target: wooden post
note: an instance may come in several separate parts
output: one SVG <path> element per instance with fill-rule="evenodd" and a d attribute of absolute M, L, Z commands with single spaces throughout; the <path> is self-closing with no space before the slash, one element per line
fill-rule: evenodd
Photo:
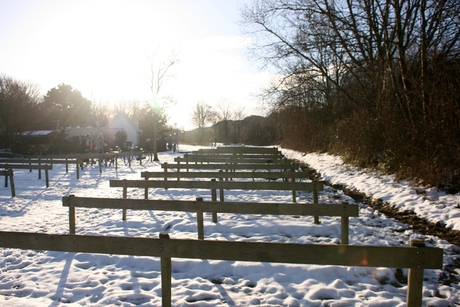
<path fill-rule="evenodd" d="M 76 165 L 76 172 L 77 180 L 79 180 L 80 176 L 80 162 L 82 166 L 82 162 L 83 163 L 81 159 L 78 158 L 76 161 L 77 162 Z"/>
<path fill-rule="evenodd" d="M 347 214 L 345 214 L 341 216 L 341 244 L 349 244 L 349 218 Z M 348 202 L 342 202 L 343 207 L 344 206 L 348 206 Z"/>
<path fill-rule="evenodd" d="M 172 268 L 171 257 L 160 257 L 161 265 L 161 277 L 162 307 L 171 307 L 171 290 Z M 170 239 L 168 233 L 163 232 L 159 234 L 160 242 L 160 255 L 164 250 L 164 243 Z"/>
<path fill-rule="evenodd" d="M 15 197 L 16 196 L 15 192 L 14 175 L 13 169 L 7 169 L 7 171 L 9 174 L 11 189 L 11 193 L 12 197 Z"/>
<path fill-rule="evenodd" d="M 41 173 L 41 169 L 39 169 L 38 172 L 38 179 L 41 179 L 42 178 Z M 38 164 L 40 166 L 41 166 L 41 162 L 39 157 Z M 32 169 L 30 169 L 30 172 L 32 172 Z"/>
<path fill-rule="evenodd" d="M 80 162 L 81 162 L 80 158 L 77 158 L 75 166 L 77 171 L 77 180 L 80 179 Z"/>
<path fill-rule="evenodd" d="M 165 167 L 164 168 L 165 178 L 164 176 L 164 181 L 167 181 L 167 175 L 166 174 L 168 170 L 166 166 L 167 166 L 167 162 L 165 162 L 163 163 Z M 179 181 L 179 178 L 178 179 Z"/>
<path fill-rule="evenodd" d="M 75 207 L 69 207 L 69 233 L 71 234 L 75 234 L 76 232 L 76 224 L 75 226 L 76 218 L 76 211 Z"/>
<path fill-rule="evenodd" d="M 223 202 L 224 202 L 224 189 L 220 189 L 220 201 Z M 219 173 L 222 174 L 223 174 L 223 170 L 219 170 Z M 220 177 L 219 181 L 223 181 L 223 179 L 224 178 Z"/>
<path fill-rule="evenodd" d="M 48 169 L 45 169 L 45 173 L 46 185 L 47 189 L 49 186 L 49 173 Z"/>
<path fill-rule="evenodd" d="M 71 206 L 69 206 L 69 233 L 71 234 L 75 234 L 76 232 L 76 211 L 75 207 Z M 69 195 L 69 197 L 74 197 L 74 195 Z"/>
<path fill-rule="evenodd" d="M 204 238 L 204 222 L 203 211 L 199 210 L 197 210 L 197 222 L 198 234 L 198 238 L 199 240 L 203 240 Z M 196 199 L 196 203 L 204 201 L 202 197 L 197 197 Z"/>
<path fill-rule="evenodd" d="M 123 182 L 123 198 L 126 199 L 127 197 L 127 186 L 126 179 L 124 179 Z M 127 217 L 127 209 L 124 208 L 123 210 L 122 219 L 124 221 L 126 221 Z"/>
<path fill-rule="evenodd" d="M 423 268 L 409 268 L 408 275 L 407 303 L 407 307 L 415 307 L 422 306 L 423 288 L 423 278 L 424 272 Z M 425 247 L 425 243 L 423 239 L 421 240 L 411 240 L 410 245 L 411 247 L 420 248 L 422 253 L 422 249 Z"/>
<path fill-rule="evenodd" d="M 66 164 L 65 162 L 66 169 L 66 173 L 68 173 L 68 161 L 67 163 L 68 159 L 69 158 L 65 158 Z"/>
<path fill-rule="evenodd" d="M 211 193 L 212 201 L 217 201 L 216 189 L 214 187 L 212 190 L 211 188 Z M 217 223 L 218 219 L 217 217 L 217 213 L 218 212 L 214 211 L 212 213 L 212 221 L 215 223 Z M 211 182 L 216 182 L 216 179 L 211 179 Z"/>
<path fill-rule="evenodd" d="M 313 204 L 318 204 L 318 195 L 317 182 L 313 182 L 313 193 L 312 191 L 313 199 Z M 314 216 L 314 224 L 320 224 L 319 217 L 320 216 Z"/>
<path fill-rule="evenodd" d="M 15 191 L 14 180 L 14 176 L 13 169 L 9 168 L 7 168 L 3 171 L 0 171 L 1 174 L 5 176 L 5 187 L 8 187 L 8 180 L 10 181 L 11 191 L 11 196 L 14 197 L 15 197 Z"/>
<path fill-rule="evenodd" d="M 148 187 L 145 187 L 144 195 L 144 199 L 148 199 Z M 146 176 L 145 179 L 147 182 L 149 180 L 148 176 Z"/>

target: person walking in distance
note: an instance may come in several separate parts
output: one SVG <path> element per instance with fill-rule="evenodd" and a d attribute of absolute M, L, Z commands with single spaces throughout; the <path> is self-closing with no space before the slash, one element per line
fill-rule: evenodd
<path fill-rule="evenodd" d="M 95 140 L 95 146 L 98 153 L 104 153 L 104 149 L 107 144 L 105 142 L 104 137 L 102 133 L 99 133 L 98 137 Z"/>

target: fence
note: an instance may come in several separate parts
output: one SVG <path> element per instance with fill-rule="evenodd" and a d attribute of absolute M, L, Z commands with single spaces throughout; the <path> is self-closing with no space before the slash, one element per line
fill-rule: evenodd
<path fill-rule="evenodd" d="M 218 189 L 220 190 L 220 200 L 224 202 L 224 189 L 229 190 L 233 190 L 237 189 L 244 190 L 281 190 L 292 191 L 292 197 L 294 204 L 296 201 L 296 190 L 307 191 L 316 193 L 324 188 L 324 183 L 320 182 L 273 182 L 269 181 L 265 182 L 235 181 L 231 182 L 217 181 L 215 179 L 211 179 L 211 181 L 161 181 L 139 180 L 110 180 L 110 187 L 122 187 L 124 198 L 127 198 L 127 188 L 142 188 L 146 189 L 151 188 L 160 188 L 169 189 L 176 188 L 199 189 L 210 189 L 212 194 L 215 194 Z M 145 193 L 144 199 L 148 199 L 148 193 Z"/>
<path fill-rule="evenodd" d="M 211 189 L 211 196 L 213 201 L 217 201 L 217 190 L 220 190 L 220 201 L 224 203 L 224 189 L 229 190 L 241 189 L 242 190 L 281 190 L 292 191 L 292 195 L 293 203 L 296 203 L 296 191 L 300 190 L 305 191 L 313 192 L 313 203 L 318 204 L 318 191 L 322 191 L 324 188 L 324 183 L 320 182 L 230 182 L 216 181 L 215 179 L 211 179 L 211 181 L 160 181 L 138 180 L 110 180 L 110 187 L 123 187 L 123 198 L 127 198 L 127 188 L 145 188 L 144 198 L 148 200 L 148 188 L 163 188 L 167 189 L 174 188 L 199 189 Z M 213 221 L 217 223 L 217 212 L 213 212 Z M 319 217 L 315 215 L 315 223 L 319 223 Z"/>
<path fill-rule="evenodd" d="M 284 163 L 252 163 L 248 164 L 230 163 L 201 164 L 191 164 L 169 163 L 164 163 L 160 166 L 164 169 L 175 169 L 179 171 L 184 169 L 188 171 L 191 169 L 224 170 L 228 171 L 245 170 L 258 170 L 271 171 L 269 170 L 282 171 L 288 170 L 295 171 L 300 167 L 296 164 L 283 162 Z"/>
<path fill-rule="evenodd" d="M 241 147 L 219 147 L 211 149 L 200 149 L 194 152 L 194 154 L 240 154 L 238 155 L 252 154 L 265 155 L 263 154 L 274 155 L 282 155 L 282 153 L 275 147 L 266 148 L 262 147 L 245 147 L 239 146 Z"/>
<path fill-rule="evenodd" d="M 11 193 L 11 196 L 14 197 L 16 196 L 15 190 L 14 177 L 14 173 L 12 169 L 7 169 L 5 170 L 0 170 L 0 176 L 5 176 L 5 187 L 8 187 L 8 178 L 10 182 Z"/>
<path fill-rule="evenodd" d="M 154 200 L 132 199 L 108 198 L 99 198 L 77 197 L 72 195 L 62 198 L 63 206 L 69 207 L 69 230 L 70 234 L 76 234 L 76 215 L 75 208 L 93 208 L 116 209 L 122 209 L 124 213 L 122 218 L 126 221 L 126 210 L 153 210 L 172 211 L 197 212 L 197 225 L 198 239 L 204 239 L 204 222 L 203 213 L 217 211 L 221 213 L 289 215 L 316 216 L 341 216 L 341 244 L 349 244 L 349 217 L 353 217 L 358 216 L 359 208 L 357 205 L 350 205 L 344 202 L 340 205 L 322 204 L 295 204 L 273 203 L 229 202 L 225 203 L 213 201 L 209 202 L 204 202 L 202 198 L 197 198 L 196 201 L 174 200 Z"/>
<path fill-rule="evenodd" d="M 280 179 L 289 182 L 289 181 L 293 182 L 297 181 L 301 179 L 308 179 L 310 175 L 306 172 L 294 172 L 288 171 L 284 172 L 259 172 L 255 171 L 247 172 L 225 172 L 221 170 L 219 171 L 193 172 L 167 172 L 165 167 L 165 172 L 155 172 L 147 171 L 141 172 L 141 177 L 147 180 L 151 178 L 163 178 L 166 182 L 168 178 L 169 179 L 176 179 L 178 180 L 188 178 L 207 178 L 212 179 L 212 178 L 224 180 L 223 179 L 227 180 L 232 179 L 258 179 L 273 180 Z"/>
<path fill-rule="evenodd" d="M 411 243 L 411 247 L 392 247 L 337 245 L 314 245 L 279 243 L 243 242 L 195 240 L 184 240 L 170 239 L 168 233 L 160 233 L 160 239 L 148 238 L 69 235 L 11 232 L 0 231 L 0 247 L 40 250 L 48 250 L 68 252 L 76 252 L 161 257 L 161 265 L 162 307 L 171 307 L 171 298 L 172 258 L 211 259 L 233 261 L 271 262 L 280 263 L 376 267 L 409 268 L 407 294 L 407 307 L 422 306 L 423 273 L 425 269 L 441 269 L 443 262 L 443 249 L 424 247 L 424 242 L 416 241 Z"/>
<path fill-rule="evenodd" d="M 192 156 L 198 158 L 198 157 L 205 158 L 215 158 L 232 159 L 230 158 L 239 159 L 237 158 L 243 159 L 247 158 L 248 159 L 266 159 L 264 158 L 270 159 L 279 160 L 284 158 L 284 155 L 280 152 L 279 152 L 272 154 L 254 154 L 248 153 L 244 154 L 230 153 L 222 153 L 214 152 L 202 153 L 197 151 L 193 151 L 193 152 L 186 153 L 185 152 L 184 157 L 188 157 Z"/>
<path fill-rule="evenodd" d="M 92 152 L 78 153 L 55 155 L 35 156 L 31 156 L 28 158 L 35 159 L 49 160 L 68 159 L 80 159 L 80 164 L 82 167 L 82 160 L 94 160 L 99 162 L 100 173 L 102 173 L 102 165 L 104 161 L 106 167 L 109 160 L 114 163 L 116 170 L 118 167 L 118 158 L 123 158 L 131 168 L 131 164 L 134 159 L 138 160 L 141 165 L 144 152 L 140 151 L 127 151 L 125 152 L 108 152 L 104 153 Z"/>
<path fill-rule="evenodd" d="M 217 157 L 197 156 L 194 156 L 188 155 L 190 156 L 178 157 L 174 158 L 174 161 L 180 163 L 244 163 L 248 164 L 261 163 L 287 163 L 281 159 L 265 158 L 235 158 L 231 157 L 227 158 Z"/>
<path fill-rule="evenodd" d="M 48 171 L 52 169 L 52 165 L 37 163 L 39 164 L 28 164 L 30 165 L 24 164 L 3 163 L 0 163 L 0 168 L 7 170 L 10 169 L 25 169 L 34 170 L 38 170 L 38 179 L 41 179 L 41 170 L 44 170 L 45 172 L 46 187 L 48 188 L 49 186 L 49 173 Z"/>
<path fill-rule="evenodd" d="M 21 159 L 1 159 L 0 162 L 5 163 L 12 163 L 19 164 L 17 163 L 26 164 L 42 164 L 42 163 L 51 165 L 58 164 L 65 164 L 66 168 L 66 173 L 68 173 L 69 169 L 69 164 L 75 164 L 77 173 L 77 179 L 79 179 L 79 164 L 82 162 L 78 159 L 74 158 L 64 158 L 42 157 L 27 157 L 29 158 Z"/>

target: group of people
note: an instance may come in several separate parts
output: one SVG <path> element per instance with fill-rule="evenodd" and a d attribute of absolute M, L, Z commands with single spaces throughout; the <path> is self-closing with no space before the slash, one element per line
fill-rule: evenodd
<path fill-rule="evenodd" d="M 176 149 L 176 143 L 172 143 L 174 142 L 170 139 L 168 139 L 167 144 L 167 149 L 169 150 L 173 150 L 175 153 Z"/>
<path fill-rule="evenodd" d="M 84 138 L 82 138 L 80 145 L 82 153 L 89 152 L 95 148 L 96 152 L 103 153 L 106 145 L 103 134 L 101 133 L 97 136 L 94 142 L 94 146 L 91 139 L 91 136 L 88 132 Z"/>

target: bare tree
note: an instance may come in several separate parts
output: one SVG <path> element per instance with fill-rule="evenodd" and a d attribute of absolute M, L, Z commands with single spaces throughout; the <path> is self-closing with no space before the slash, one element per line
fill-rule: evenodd
<path fill-rule="evenodd" d="M 229 138 L 230 122 L 228 121 L 232 120 L 233 112 L 233 105 L 226 99 L 222 99 L 217 105 L 217 119 L 220 123 L 220 127 L 222 127 L 222 131 L 218 131 L 222 133 L 218 133 L 222 136 L 222 142 L 227 143 L 229 142 Z"/>
<path fill-rule="evenodd" d="M 153 52 L 148 58 L 150 69 L 148 79 L 148 85 L 150 89 L 152 97 L 148 104 L 149 110 L 152 114 L 153 126 L 153 152 L 155 161 L 159 161 L 157 146 L 156 142 L 158 138 L 159 123 L 160 119 L 164 117 L 165 109 L 168 106 L 173 104 L 174 100 L 171 96 L 163 95 L 162 91 L 164 83 L 167 79 L 173 77 L 170 73 L 171 68 L 179 62 L 177 54 L 173 52 L 165 59 L 161 59 L 157 52 Z"/>
<path fill-rule="evenodd" d="M 195 105 L 195 106 L 192 112 L 192 116 L 191 118 L 192 122 L 196 127 L 201 129 L 205 127 L 210 123 L 212 123 L 215 118 L 215 113 L 213 110 L 212 106 L 211 106 L 203 101 L 198 101 Z"/>
<path fill-rule="evenodd" d="M 241 140 L 241 128 L 242 124 L 241 122 L 245 117 L 245 113 L 244 108 L 243 106 L 239 106 L 235 108 L 234 108 L 232 116 L 235 121 L 234 134 L 233 142 L 240 142 Z"/>
<path fill-rule="evenodd" d="M 270 92 L 276 99 L 279 112 L 286 112 L 285 119 L 291 122 L 294 114 L 298 121 L 302 119 L 298 112 L 304 112 L 304 127 L 314 132 L 308 136 L 324 142 L 322 147 L 337 150 L 355 162 L 360 161 L 364 164 L 376 163 L 375 157 L 384 157 L 385 170 L 399 171 L 413 178 L 432 176 L 434 185 L 460 170 L 460 161 L 454 153 L 460 137 L 459 120 L 451 115 L 458 114 L 458 86 L 460 78 L 460 20 L 460 2 L 456 0 L 388 0 L 384 1 L 366 0 L 257 0 L 241 12 L 247 32 L 254 37 L 253 55 L 263 60 L 263 64 L 277 69 L 282 78 Z M 292 135 L 300 124 L 285 132 Z M 298 129 L 296 139 L 307 133 Z M 439 135 L 444 135 L 445 139 L 440 140 Z M 321 131 L 330 131 L 322 135 Z M 330 137 L 332 131 L 336 137 Z"/>
<path fill-rule="evenodd" d="M 203 141 L 204 132 L 204 128 L 208 125 L 216 120 L 216 114 L 212 107 L 208 104 L 203 101 L 198 101 L 195 105 L 192 114 L 191 118 L 192 122 L 198 129 L 199 137 L 199 142 Z"/>

